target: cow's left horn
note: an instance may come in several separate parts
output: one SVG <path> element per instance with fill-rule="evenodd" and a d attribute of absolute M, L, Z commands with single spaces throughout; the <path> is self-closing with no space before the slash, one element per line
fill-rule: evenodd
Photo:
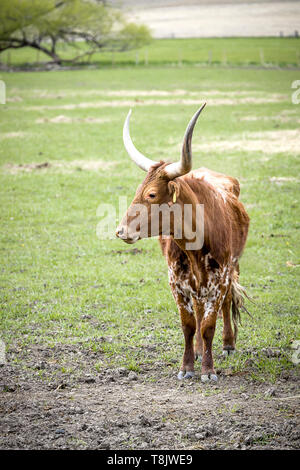
<path fill-rule="evenodd" d="M 130 110 L 126 118 L 123 129 L 123 139 L 124 145 L 129 155 L 134 162 L 143 170 L 147 172 L 151 166 L 155 164 L 156 162 L 148 158 L 138 151 L 135 147 L 131 139 L 129 131 L 129 123 L 131 114 L 131 110 Z"/>
<path fill-rule="evenodd" d="M 173 179 L 179 176 L 183 175 L 187 173 L 191 170 L 192 166 L 192 155 L 191 144 L 194 127 L 199 116 L 206 104 L 205 102 L 198 111 L 194 115 L 190 121 L 187 127 L 184 137 L 181 158 L 179 162 L 170 164 L 171 165 L 166 166 L 165 170 L 169 178 Z"/>

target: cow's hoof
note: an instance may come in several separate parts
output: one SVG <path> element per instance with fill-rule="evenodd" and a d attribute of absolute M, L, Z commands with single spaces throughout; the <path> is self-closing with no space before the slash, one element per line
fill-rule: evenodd
<path fill-rule="evenodd" d="M 203 383 L 207 383 L 211 382 L 212 383 L 216 383 L 218 380 L 218 378 L 216 374 L 202 374 L 201 377 L 201 382 Z"/>
<path fill-rule="evenodd" d="M 235 350 L 233 349 L 223 349 L 222 354 L 222 356 L 227 357 L 231 355 L 235 354 Z"/>
<path fill-rule="evenodd" d="M 186 371 L 188 372 L 182 371 L 181 370 L 178 374 L 177 378 L 180 380 L 184 379 L 188 379 L 194 377 L 195 373 L 196 372 L 190 371 Z"/>

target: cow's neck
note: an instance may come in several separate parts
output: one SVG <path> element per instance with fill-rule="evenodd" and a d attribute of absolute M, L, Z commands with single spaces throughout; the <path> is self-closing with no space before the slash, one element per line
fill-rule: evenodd
<path fill-rule="evenodd" d="M 191 244 L 195 244 L 198 235 L 196 230 L 194 239 L 185 238 L 191 235 L 190 233 L 185 233 L 184 221 L 183 223 L 182 230 L 182 239 L 174 239 L 174 241 L 179 247 L 186 255 L 188 259 L 190 266 L 191 270 L 195 277 L 196 288 L 199 289 L 201 282 L 201 273 L 199 267 L 199 257 L 201 257 L 201 247 L 195 250 L 190 249 Z M 184 215 L 184 206 L 187 205 L 192 206 L 192 212 L 191 231 L 196 225 L 196 206 L 199 202 L 197 197 L 186 182 L 182 179 L 180 179 L 180 194 L 178 202 L 182 207 Z"/>

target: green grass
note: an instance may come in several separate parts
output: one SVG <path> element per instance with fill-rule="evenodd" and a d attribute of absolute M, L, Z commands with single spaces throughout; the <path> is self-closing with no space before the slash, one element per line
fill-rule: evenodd
<path fill-rule="evenodd" d="M 140 241 L 135 247 L 142 251 L 135 254 L 118 239 L 100 240 L 96 237 L 97 207 L 102 203 L 109 203 L 118 208 L 118 196 L 127 196 L 129 202 L 144 175 L 129 159 L 122 145 L 122 126 L 129 107 L 128 100 L 138 100 L 132 116 L 131 131 L 137 147 L 152 158 L 177 159 L 185 126 L 198 105 L 173 100 L 179 99 L 171 93 L 182 88 L 187 94 L 179 98 L 207 99 L 208 104 L 194 132 L 194 167 L 203 166 L 238 177 L 242 184 L 242 198 L 251 217 L 251 226 L 247 246 L 241 262 L 241 280 L 256 303 L 248 306 L 254 318 L 245 317 L 239 332 L 238 353 L 230 362 L 221 359 L 221 325 L 219 321 L 214 343 L 216 368 L 246 374 L 256 380 L 275 380 L 284 370 L 292 368 L 290 343 L 299 337 L 299 151 L 284 149 L 293 137 L 283 133 L 282 146 L 268 153 L 267 146 L 272 137 L 267 132 L 280 133 L 299 129 L 300 105 L 291 104 L 291 83 L 299 78 L 297 72 L 289 71 L 223 69 L 186 67 L 180 68 L 141 67 L 137 68 L 1 74 L 0 78 L 6 82 L 8 102 L 0 107 L 0 147 L 1 229 L 0 249 L 1 335 L 9 350 L 16 348 L 24 350 L 32 344 L 54 347 L 61 344 L 76 344 L 84 350 L 102 353 L 95 365 L 95 373 L 107 366 L 124 366 L 138 372 L 147 366 L 169 367 L 175 374 L 183 352 L 183 341 L 178 314 L 168 286 L 166 265 L 156 239 Z M 253 152 L 246 147 L 217 150 L 213 146 L 219 142 L 246 141 L 249 133 L 261 133 L 250 139 L 260 147 Z M 140 96 L 137 91 L 132 96 L 108 96 L 108 91 L 165 90 L 170 96 Z M 71 123 L 37 123 L 39 119 L 50 119 L 61 115 L 78 120 Z M 84 162 L 99 160 L 110 165 L 97 171 L 84 168 Z M 234 100 L 242 96 L 278 99 L 273 102 L 240 102 Z M 17 166 L 49 162 L 48 168 L 35 169 Z M 232 98 L 232 103 L 216 106 L 213 99 Z M 83 122 L 86 118 L 103 118 L 103 123 Z M 277 356 L 270 358 L 265 349 L 280 350 Z M 200 151 L 199 144 L 211 143 L 211 150 Z M 75 109 L 60 108 L 69 104 L 76 105 Z M 242 120 L 254 115 L 258 120 Z M 70 369 L 62 360 L 61 368 Z"/>
<path fill-rule="evenodd" d="M 94 63 L 101 67 L 115 65 L 157 65 L 205 64 L 241 65 L 286 66 L 300 66 L 300 38 L 196 38 L 194 39 L 158 39 L 138 50 L 133 50 L 122 52 L 111 52 L 107 51 L 94 53 L 89 60 L 89 63 Z M 29 48 L 7 51 L 0 54 L 0 59 L 3 63 L 18 66 L 30 63 L 47 62 L 51 59 L 46 55 Z M 79 43 L 75 50 L 72 46 L 60 45 L 59 51 L 63 59 L 67 60 L 78 55 L 85 49 L 86 45 Z M 84 57 L 81 61 L 88 61 Z"/>

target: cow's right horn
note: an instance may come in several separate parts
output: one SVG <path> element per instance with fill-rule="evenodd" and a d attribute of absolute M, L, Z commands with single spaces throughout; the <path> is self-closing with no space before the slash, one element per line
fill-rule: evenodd
<path fill-rule="evenodd" d="M 131 139 L 129 129 L 129 124 L 131 113 L 131 108 L 126 118 L 123 129 L 123 139 L 124 145 L 129 155 L 134 162 L 143 170 L 147 172 L 152 165 L 153 165 L 157 163 L 148 158 L 138 151 L 135 147 Z"/>
<path fill-rule="evenodd" d="M 198 111 L 194 115 L 190 121 L 188 125 L 185 133 L 183 142 L 182 153 L 180 161 L 176 163 L 171 163 L 170 165 L 166 166 L 165 171 L 170 179 L 173 179 L 179 176 L 183 175 L 187 173 L 191 170 L 192 166 L 192 155 L 191 144 L 194 127 L 200 114 L 205 107 L 206 103 L 204 103 Z"/>

